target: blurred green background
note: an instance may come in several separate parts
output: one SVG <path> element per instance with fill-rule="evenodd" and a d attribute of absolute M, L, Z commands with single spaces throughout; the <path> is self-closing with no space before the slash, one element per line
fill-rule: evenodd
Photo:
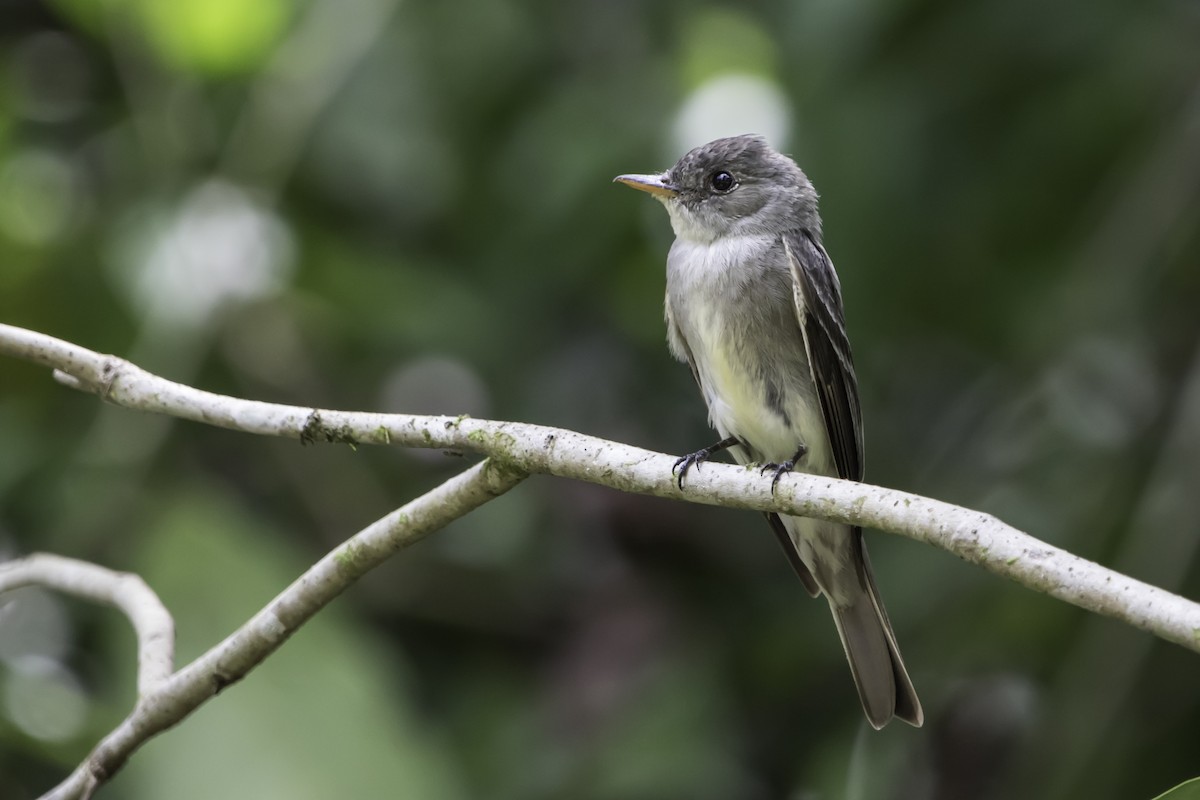
<path fill-rule="evenodd" d="M 676 454 L 712 441 L 689 371 L 668 357 L 660 311 L 670 224 L 656 202 L 608 183 L 619 172 L 658 170 L 715 135 L 759 131 L 797 158 L 822 193 L 827 246 L 840 272 L 865 406 L 868 480 L 991 512 L 1043 539 L 1176 592 L 1200 597 L 1200 312 L 1200 7 L 1192 0 L 979 0 L 766 0 L 731 4 L 621 0 L 174 0 L 0 1 L 0 319 L 126 357 L 153 372 L 218 392 L 303 405 L 481 416 L 556 425 Z M 1194 654 L 1047 599 L 926 546 L 869 533 L 879 583 L 928 715 L 925 728 L 867 729 L 825 604 L 808 600 L 759 515 L 646 498 L 539 477 L 406 552 L 345 595 L 257 671 L 136 755 L 102 798 L 486 798 L 490 800 L 1147 798 L 1200 771 L 1200 659 Z M 55 384 L 43 369 L 0 360 L 0 553 L 50 551 L 141 573 L 176 614 L 181 664 L 215 643 L 335 543 L 469 463 L 452 455 L 385 448 L 303 447 L 115 409 Z M 35 797 L 61 779 L 132 704 L 134 639 L 116 613 L 30 589 L 0 607 L 0 799 Z"/>

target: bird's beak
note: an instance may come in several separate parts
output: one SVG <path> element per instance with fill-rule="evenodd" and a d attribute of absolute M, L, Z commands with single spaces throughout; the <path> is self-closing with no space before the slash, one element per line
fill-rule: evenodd
<path fill-rule="evenodd" d="M 678 195 L 678 190 L 667 181 L 667 173 L 660 174 L 631 174 L 621 175 L 614 178 L 614 182 L 619 182 L 638 190 L 646 192 L 661 198 L 669 198 Z"/>

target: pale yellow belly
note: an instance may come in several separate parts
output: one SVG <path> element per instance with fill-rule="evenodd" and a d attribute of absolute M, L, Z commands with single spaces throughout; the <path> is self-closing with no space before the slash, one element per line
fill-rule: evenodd
<path fill-rule="evenodd" d="M 788 425 L 783 416 L 767 406 L 761 379 L 748 373 L 739 359 L 719 342 L 709 350 L 710 360 L 700 371 L 711 424 L 723 437 L 733 435 L 750 444 L 762 460 L 782 462 L 793 456 L 800 441 L 799 434 Z"/>

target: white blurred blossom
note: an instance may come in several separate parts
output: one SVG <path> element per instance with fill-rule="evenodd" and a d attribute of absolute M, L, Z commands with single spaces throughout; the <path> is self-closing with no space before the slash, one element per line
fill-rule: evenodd
<path fill-rule="evenodd" d="M 686 99 L 675 120 L 673 133 L 674 153 L 680 154 L 713 139 L 749 133 L 761 134 L 777 149 L 786 149 L 791 130 L 791 111 L 789 102 L 780 87 L 768 78 L 752 74 L 726 73 L 714 77 L 699 85 Z"/>
<path fill-rule="evenodd" d="M 154 209 L 139 211 L 123 225 L 108 256 L 116 278 L 133 306 L 145 317 L 174 326 L 196 326 L 204 323 L 228 303 L 252 301 L 272 296 L 286 287 L 294 269 L 294 244 L 291 232 L 282 220 L 238 187 L 221 180 L 211 180 L 194 188 L 171 210 Z"/>

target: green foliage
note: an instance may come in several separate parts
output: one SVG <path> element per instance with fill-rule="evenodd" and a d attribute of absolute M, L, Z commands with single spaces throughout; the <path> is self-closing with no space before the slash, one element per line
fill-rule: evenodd
<path fill-rule="evenodd" d="M 90 28 L 98 35 L 103 35 L 109 25 L 128 26 L 137 32 L 157 56 L 172 67 L 204 77 L 223 77 L 248 73 L 260 66 L 285 32 L 292 16 L 293 4 L 287 0 L 256 0 L 252 3 L 223 0 L 110 0 L 101 6 L 87 0 L 52 0 L 77 23 Z"/>
<path fill-rule="evenodd" d="M 682 84 L 688 88 L 696 88 L 708 80 L 729 73 L 749 73 L 771 78 L 777 77 L 779 61 L 776 42 L 757 20 L 747 14 L 727 9 L 713 7 L 699 9 L 695 15 L 686 20 L 680 48 Z"/>

